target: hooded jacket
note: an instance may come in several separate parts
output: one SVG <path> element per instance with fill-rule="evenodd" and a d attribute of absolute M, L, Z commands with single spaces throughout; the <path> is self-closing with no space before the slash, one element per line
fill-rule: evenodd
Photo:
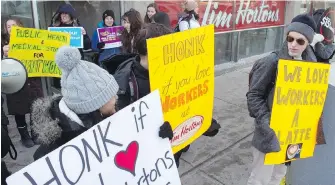
<path fill-rule="evenodd" d="M 67 107 L 61 96 L 54 96 L 52 97 L 40 98 L 35 101 L 32 106 L 31 119 L 32 125 L 32 129 L 37 135 L 37 139 L 41 144 L 34 154 L 34 160 L 36 160 L 51 152 L 87 130 L 94 125 L 98 123 L 104 119 L 101 117 L 95 116 L 91 114 L 81 115 L 77 115 Z"/>
<path fill-rule="evenodd" d="M 121 49 L 119 48 L 111 48 L 109 49 L 102 49 L 102 50 L 99 56 L 99 63 L 103 60 L 109 57 L 110 56 L 115 54 L 119 54 L 121 51 Z M 93 51 L 99 52 L 99 48 L 98 50 L 97 45 L 99 42 L 99 37 L 98 39 L 97 29 L 94 30 L 92 37 L 92 43 L 91 47 Z M 102 21 L 97 24 L 97 28 L 102 28 L 106 27 L 103 21 Z M 114 21 L 113 26 L 116 26 L 115 22 Z"/>
<path fill-rule="evenodd" d="M 68 4 L 66 4 L 59 7 L 59 8 L 53 16 L 51 25 L 48 27 L 82 27 L 76 15 L 75 9 L 70 5 Z M 70 15 L 73 21 L 71 24 L 67 24 L 61 23 L 60 17 L 61 13 L 66 13 Z M 91 49 L 91 42 L 89 36 L 86 34 L 83 39 L 83 44 L 84 48 L 82 49 L 86 50 Z M 83 51 L 84 50 L 80 49 L 81 54 L 83 59 Z"/>
<path fill-rule="evenodd" d="M 247 99 L 248 109 L 250 113 L 255 119 L 255 130 L 254 135 L 252 140 L 252 144 L 255 148 L 264 153 L 277 152 L 281 150 L 278 139 L 274 131 L 270 127 L 270 122 L 272 106 L 274 95 L 274 87 L 269 91 L 268 87 L 273 87 L 275 86 L 270 84 L 273 83 L 273 75 L 276 75 L 277 71 L 278 59 L 292 59 L 288 52 L 287 42 L 284 42 L 282 49 L 277 54 L 273 53 L 261 59 L 255 64 L 253 74 L 250 80 L 250 87 L 247 93 Z M 316 58 L 311 47 L 308 45 L 302 55 L 302 59 L 305 61 L 316 61 Z"/>

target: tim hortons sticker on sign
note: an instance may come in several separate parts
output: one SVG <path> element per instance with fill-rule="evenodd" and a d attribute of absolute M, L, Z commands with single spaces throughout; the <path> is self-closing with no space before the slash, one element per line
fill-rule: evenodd
<path fill-rule="evenodd" d="M 171 142 L 172 147 L 173 146 L 177 146 L 188 140 L 190 138 L 200 129 L 203 123 L 204 118 L 203 117 L 198 115 L 188 119 L 178 126 L 174 131 L 174 136 Z"/>

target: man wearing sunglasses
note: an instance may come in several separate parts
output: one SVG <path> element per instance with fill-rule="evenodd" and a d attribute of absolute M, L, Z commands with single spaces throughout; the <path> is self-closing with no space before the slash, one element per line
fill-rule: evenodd
<path fill-rule="evenodd" d="M 255 118 L 255 132 L 252 140 L 253 150 L 253 161 L 251 174 L 248 180 L 248 185 L 279 185 L 281 180 L 285 176 L 287 168 L 285 164 L 277 165 L 264 165 L 264 158 L 266 153 L 277 152 L 281 150 L 278 139 L 275 133 L 269 126 L 270 122 L 272 104 L 273 100 L 275 84 L 277 72 L 278 59 L 292 59 L 306 61 L 316 61 L 316 58 L 310 44 L 313 40 L 314 34 L 315 36 L 316 25 L 312 17 L 306 14 L 295 16 L 286 29 L 286 40 L 283 44 L 281 50 L 274 52 L 267 56 L 257 61 L 254 65 L 250 73 L 249 90 L 247 94 L 247 102 L 250 115 Z"/>

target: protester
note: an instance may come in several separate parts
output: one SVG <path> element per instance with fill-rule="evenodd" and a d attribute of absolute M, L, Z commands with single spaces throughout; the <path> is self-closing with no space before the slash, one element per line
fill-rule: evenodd
<path fill-rule="evenodd" d="M 87 34 L 85 29 L 81 26 L 78 18 L 77 18 L 75 9 L 69 4 L 65 4 L 61 5 L 53 16 L 51 21 L 52 21 L 51 25 L 48 27 L 82 27 L 83 41 L 83 49 L 81 47 L 79 50 L 81 54 L 81 59 L 84 59 L 84 53 L 82 49 L 86 50 L 91 48 L 91 42 L 89 37 Z M 54 87 L 59 89 L 60 87 L 60 79 L 58 78 L 53 78 L 53 85 Z"/>
<path fill-rule="evenodd" d="M 332 59 L 335 54 L 335 44 L 333 43 L 329 44 L 321 42 L 325 39 L 324 38 L 321 34 L 316 34 L 313 41 L 310 45 L 312 46 L 318 62 L 327 63 L 329 63 L 331 59 Z"/>
<path fill-rule="evenodd" d="M 156 13 L 153 17 L 153 21 L 156 23 L 162 24 L 168 28 L 169 29 L 171 29 L 171 24 L 170 19 L 167 13 L 163 12 L 160 12 Z"/>
<path fill-rule="evenodd" d="M 117 110 L 115 105 L 118 98 L 117 94 L 119 87 L 113 76 L 106 71 L 95 64 L 81 60 L 81 56 L 78 50 L 72 47 L 64 46 L 59 49 L 56 54 L 55 59 L 58 66 L 62 71 L 61 81 L 62 89 L 61 87 L 62 96 L 49 97 L 36 100 L 32 107 L 32 127 L 36 132 L 42 144 L 36 151 L 33 158 L 36 160 L 64 144 L 116 112 Z M 173 133 L 168 123 L 164 123 L 160 131 L 166 134 L 160 136 L 164 138 L 168 137 L 172 138 Z"/>
<path fill-rule="evenodd" d="M 141 16 L 139 12 L 134 9 L 131 9 L 125 13 L 122 17 L 122 27 L 123 25 L 125 29 L 123 30 L 121 34 L 122 48 L 122 52 L 125 53 L 136 53 L 136 50 L 134 50 L 135 42 L 134 44 L 134 39 L 137 35 L 143 24 Z"/>
<path fill-rule="evenodd" d="M 8 57 L 9 47 L 10 35 L 12 26 L 14 26 L 23 27 L 23 26 L 22 22 L 18 19 L 14 18 L 11 18 L 4 22 L 3 28 L 3 32 L 1 34 L 1 58 Z"/>
<path fill-rule="evenodd" d="M 98 34 L 97 29 L 93 32 L 92 41 L 92 48 L 95 52 L 96 51 L 100 52 L 99 57 L 99 63 L 106 58 L 114 54 L 116 54 L 120 53 L 120 48 L 116 48 L 102 49 L 105 47 L 105 43 L 103 42 L 99 42 Z M 113 11 L 114 10 L 106 10 L 102 15 L 102 21 L 98 23 L 97 28 L 111 27 L 116 26 L 115 21 L 115 15 Z"/>
<path fill-rule="evenodd" d="M 199 28 L 200 27 L 199 20 L 199 15 L 197 12 L 198 7 L 198 3 L 194 0 L 185 0 L 183 7 L 185 7 L 185 8 L 184 12 L 180 15 L 179 16 L 179 20 L 178 25 L 179 31 L 182 31 L 195 28 Z"/>
<path fill-rule="evenodd" d="M 250 88 L 247 94 L 247 102 L 250 115 L 255 118 L 255 132 L 252 140 L 253 150 L 253 158 L 252 171 L 247 184 L 250 185 L 279 185 L 281 180 L 285 176 L 287 168 L 285 164 L 275 165 L 264 165 L 265 154 L 273 152 L 279 152 L 281 149 L 275 131 L 269 127 L 273 99 L 278 60 L 281 59 L 293 59 L 305 61 L 316 61 L 316 58 L 311 47 L 309 45 L 313 40 L 314 34 L 315 36 L 316 25 L 312 17 L 306 14 L 302 14 L 295 17 L 288 26 L 286 32 L 286 39 L 280 51 L 272 53 L 269 55 L 257 61 L 254 65 L 250 73 Z"/>
<path fill-rule="evenodd" d="M 82 27 L 83 41 L 83 49 L 86 50 L 91 49 L 91 42 L 89 37 L 86 32 L 86 31 L 81 25 L 78 18 L 76 16 L 76 12 L 74 8 L 69 4 L 65 4 L 60 6 L 55 14 L 53 15 L 52 20 L 50 27 Z M 84 57 L 82 48 L 80 51 L 82 59 Z"/>
<path fill-rule="evenodd" d="M 157 5 L 154 3 L 152 3 L 147 6 L 147 11 L 144 19 L 144 23 L 146 23 L 147 24 L 152 22 L 153 18 L 154 15 L 159 12 Z"/>
<path fill-rule="evenodd" d="M 158 37 L 172 33 L 172 31 L 162 24 L 154 23 L 149 24 L 145 25 L 144 29 L 142 29 L 136 38 L 136 49 L 140 55 L 126 61 L 120 65 L 114 76 L 120 87 L 118 94 L 118 107 L 121 109 L 125 107 L 150 93 L 150 84 L 148 66 L 148 57 L 146 40 L 152 38 Z M 203 135 L 213 137 L 218 133 L 220 126 L 217 122 L 213 119 L 211 127 Z M 177 166 L 179 166 L 179 158 L 181 157 L 181 153 L 187 151 L 188 147 L 175 154 L 175 158 Z"/>
<path fill-rule="evenodd" d="M 23 88 L 23 89 L 16 93 L 6 95 L 7 99 L 8 114 L 14 116 L 16 122 L 17 128 L 20 134 L 22 143 L 25 147 L 29 148 L 34 146 L 34 143 L 37 144 L 35 137 L 31 138 L 28 129 L 25 115 L 30 113 L 30 107 L 32 103 L 36 98 L 43 97 L 43 93 L 42 89 L 41 78 L 28 78 L 26 83 Z M 8 57 L 10 38 L 10 32 L 13 26 L 17 26 L 22 27 L 23 25 L 20 20 L 11 18 L 5 22 L 5 27 L 1 42 L 2 42 L 3 57 Z M 33 132 L 31 136 L 34 136 Z"/>
<path fill-rule="evenodd" d="M 327 43 L 323 42 L 324 40 L 324 39 L 323 35 L 319 34 L 318 33 L 316 37 L 315 35 L 313 42 L 311 44 L 312 48 L 313 47 L 315 55 L 316 55 L 317 59 L 318 62 L 327 63 L 329 63 L 330 59 L 332 59 L 335 54 L 335 47 L 334 43 Z M 325 11 L 327 10 L 323 9 L 317 9 L 313 14 L 313 18 L 317 26 L 320 21 L 321 21 L 320 19 Z"/>

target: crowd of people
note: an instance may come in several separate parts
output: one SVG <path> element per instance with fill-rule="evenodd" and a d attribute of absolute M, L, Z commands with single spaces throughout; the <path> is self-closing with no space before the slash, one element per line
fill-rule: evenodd
<path fill-rule="evenodd" d="M 150 84 L 148 64 L 148 48 L 145 40 L 177 32 L 200 27 L 197 3 L 191 0 L 187 0 L 183 4 L 185 11 L 180 14 L 178 24 L 174 29 L 171 25 L 169 15 L 160 11 L 155 3 L 148 5 L 144 19 L 135 8 L 125 12 L 121 19 L 121 25 L 125 28 L 121 33 L 122 47 L 104 49 L 105 43 L 99 41 L 96 30 L 90 38 L 82 27 L 83 42 L 83 49 L 77 49 L 67 46 L 62 47 L 57 51 L 55 60 L 62 73 L 61 78 L 53 80 L 61 89 L 61 96 L 43 97 L 40 78 L 30 78 L 22 90 L 17 93 L 7 96 L 8 115 L 14 115 L 23 146 L 29 148 L 37 144 L 40 145 L 33 156 L 35 160 L 39 159 L 77 136 L 111 115 L 150 93 Z M 247 94 L 247 103 L 251 116 L 255 118 L 255 133 L 252 142 L 254 147 L 252 171 L 247 185 L 270 184 L 279 185 L 280 180 L 285 176 L 287 164 L 277 165 L 264 165 L 264 154 L 271 152 L 276 152 L 280 150 L 279 143 L 275 133 L 269 126 L 271 113 L 271 104 L 276 72 L 279 58 L 312 61 L 329 62 L 335 52 L 334 44 L 327 45 L 322 43 L 323 39 L 321 35 L 316 34 L 316 27 L 317 17 L 304 14 L 294 18 L 286 30 L 286 39 L 281 50 L 273 53 L 256 62 L 250 82 L 250 88 Z M 50 27 L 81 27 L 80 22 L 73 7 L 69 3 L 60 7 L 53 17 Z M 11 18 L 5 22 L 1 43 L 1 54 L 2 58 L 8 57 L 11 26 L 23 26 L 19 19 Z M 112 72 L 101 67 L 104 60 L 118 54 L 130 56 L 118 66 L 117 70 Z M 113 10 L 108 9 L 102 13 L 102 20 L 98 23 L 97 28 L 118 26 Z M 162 125 L 158 134 L 160 137 L 172 139 L 173 133 L 170 124 L 167 119 Z M 97 64 L 83 60 L 85 55 L 83 50 L 91 49 L 99 54 Z M 213 118 L 210 128 L 202 135 L 212 137 L 219 133 L 220 125 Z M 3 180 L 11 174 L 2 161 L 2 184 L 6 184 Z M 2 132 L 8 133 L 7 127 L 8 121 L 6 116 L 2 116 Z M 175 154 L 176 163 L 179 167 L 179 159 L 183 152 L 187 152 L 190 145 Z M 27 128 L 26 114 L 30 114 L 31 133 Z M 2 150 L 2 157 L 6 156 L 9 150 Z M 3 143 L 7 141 L 2 139 L 2 147 L 9 148 Z"/>

